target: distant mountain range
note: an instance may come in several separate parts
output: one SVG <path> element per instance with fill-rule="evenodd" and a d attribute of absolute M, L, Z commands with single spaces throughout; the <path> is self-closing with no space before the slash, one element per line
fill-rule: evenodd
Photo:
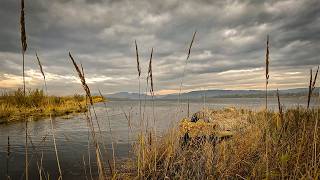
<path fill-rule="evenodd" d="M 218 90 L 206 90 L 192 91 L 184 93 L 181 93 L 181 99 L 200 99 L 204 97 L 209 98 L 239 98 L 244 97 L 242 98 L 259 97 L 265 97 L 265 91 L 261 90 L 222 90 L 216 89 Z M 306 96 L 308 93 L 308 88 L 297 88 L 295 89 L 279 90 L 279 92 L 280 96 L 285 97 L 295 97 Z M 123 99 L 138 100 L 139 98 L 139 93 L 121 92 L 117 92 L 119 93 L 110 94 L 106 95 L 107 98 L 112 99 Z M 158 99 L 165 100 L 172 100 L 177 99 L 179 98 L 179 94 L 169 94 L 167 95 L 158 95 L 154 97 L 155 99 L 160 100 Z M 276 90 L 269 90 L 268 92 L 268 96 L 276 96 Z M 143 99 L 151 99 L 151 96 L 143 94 L 140 94 L 140 98 Z M 314 93 L 317 96 L 319 92 L 319 88 L 315 88 Z"/>

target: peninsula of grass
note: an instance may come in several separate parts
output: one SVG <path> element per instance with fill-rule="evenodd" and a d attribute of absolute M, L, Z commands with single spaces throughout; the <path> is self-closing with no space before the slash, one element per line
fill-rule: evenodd
<path fill-rule="evenodd" d="M 319 146 L 320 142 L 319 133 L 320 130 L 319 119 L 320 108 L 308 109 L 301 107 L 296 107 L 282 112 L 268 111 L 255 111 L 243 109 L 229 108 L 221 110 L 213 110 L 207 109 L 194 114 L 192 118 L 185 118 L 180 122 L 178 126 L 169 129 L 167 133 L 157 139 L 151 138 L 152 131 L 140 135 L 138 140 L 135 144 L 133 158 L 129 160 L 127 165 L 128 169 L 119 175 L 121 179 L 188 179 L 192 176 L 192 179 L 319 179 L 320 175 L 320 155 Z"/>
<path fill-rule="evenodd" d="M 46 96 L 42 90 L 31 90 L 27 91 L 25 97 L 22 89 L 18 89 L 18 90 L 10 92 L 3 92 L 0 98 L 0 123 L 8 123 L 18 121 L 24 121 L 25 119 L 32 120 L 37 120 L 51 116 L 54 117 L 68 115 L 72 114 L 85 112 L 87 111 L 86 100 L 85 96 L 80 95 L 68 96 Z M 105 99 L 99 96 L 93 96 L 93 102 L 96 103 L 105 101 Z"/>

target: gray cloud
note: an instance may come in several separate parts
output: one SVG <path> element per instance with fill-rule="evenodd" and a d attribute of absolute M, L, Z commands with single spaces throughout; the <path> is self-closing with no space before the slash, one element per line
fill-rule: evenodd
<path fill-rule="evenodd" d="M 299 0 L 271 1 L 246 0 L 214 1 L 204 0 L 196 1 L 188 0 L 184 1 L 172 0 L 155 1 L 139 0 L 58 0 L 54 1 L 34 0 L 27 0 L 26 5 L 26 23 L 29 47 L 26 58 L 26 68 L 30 80 L 28 87 L 42 87 L 41 82 L 36 73 L 38 69 L 35 59 L 35 50 L 39 53 L 46 72 L 52 77 L 48 83 L 51 93 L 70 94 L 79 91 L 81 87 L 76 80 L 76 74 L 68 57 L 68 51 L 71 51 L 76 60 L 82 63 L 85 69 L 90 85 L 93 89 L 101 88 L 105 94 L 118 91 L 137 91 L 137 77 L 135 60 L 134 39 L 138 42 L 144 76 L 145 79 L 150 50 L 154 46 L 154 73 L 156 90 L 178 90 L 184 67 L 187 49 L 193 33 L 197 29 L 197 33 L 190 60 L 186 68 L 185 83 L 184 89 L 189 90 L 203 88 L 246 89 L 261 89 L 263 83 L 265 43 L 267 34 L 270 34 L 271 54 L 271 88 L 282 88 L 303 87 L 307 77 L 308 69 L 319 64 L 320 36 L 320 4 L 315 0 Z M 20 86 L 21 66 L 19 23 L 19 1 L 3 0 L 0 7 L 0 22 L 3 26 L 0 30 L 0 88 L 12 88 Z"/>

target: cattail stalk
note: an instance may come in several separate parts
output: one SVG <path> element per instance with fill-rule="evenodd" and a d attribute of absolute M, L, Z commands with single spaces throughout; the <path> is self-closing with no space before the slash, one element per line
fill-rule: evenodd
<path fill-rule="evenodd" d="M 150 94 L 153 95 L 154 91 L 153 85 L 153 81 L 152 66 L 152 62 L 153 52 L 153 48 L 152 48 L 150 57 L 148 70 L 147 83 L 150 78 Z"/>
<path fill-rule="evenodd" d="M 25 79 L 24 68 L 25 70 L 24 61 L 25 63 L 24 56 L 27 49 L 27 39 L 25 27 L 25 19 L 24 4 L 24 0 L 21 0 L 21 4 L 20 19 L 20 24 L 21 40 L 22 53 L 23 63 L 23 91 L 25 96 Z"/>
<path fill-rule="evenodd" d="M 152 97 L 152 102 L 153 118 L 153 125 L 154 137 L 155 135 L 154 140 L 156 140 L 156 122 L 155 118 L 154 103 L 154 87 L 153 78 L 152 65 L 153 51 L 154 49 L 152 48 L 150 56 L 148 72 L 147 80 L 147 84 L 148 84 L 148 80 L 150 77 L 150 93 Z M 157 155 L 157 150 L 155 146 L 154 153 L 154 171 L 156 172 Z M 151 149 L 151 140 L 152 142 L 151 132 L 149 133 L 150 137 L 149 141 L 150 140 L 149 144 Z"/>
<path fill-rule="evenodd" d="M 265 78 L 266 78 L 265 87 L 265 100 L 266 98 L 265 107 L 265 117 L 267 122 L 266 123 L 267 125 L 268 119 L 268 89 L 269 71 L 269 34 L 267 37 L 266 55 L 265 63 L 266 67 Z M 266 145 L 265 149 L 266 153 L 265 152 L 266 160 L 266 179 L 269 179 L 269 169 L 268 152 L 269 144 L 268 140 L 269 136 L 268 127 L 266 127 Z"/>
<path fill-rule="evenodd" d="M 25 89 L 25 58 L 24 56 L 27 49 L 27 40 L 25 26 L 25 19 L 24 4 L 24 0 L 21 0 L 20 15 L 20 24 L 21 40 L 22 54 L 23 78 L 23 85 L 24 99 L 26 94 Z M 25 135 L 26 133 L 25 142 L 25 170 L 26 174 L 25 179 L 28 180 L 28 140 L 27 135 L 28 137 L 27 124 L 27 119 L 26 121 L 25 116 L 24 114 L 25 124 Z"/>
<path fill-rule="evenodd" d="M 310 69 L 310 80 L 309 85 L 308 98 L 307 105 L 307 109 L 309 109 L 310 105 L 310 103 L 313 91 L 314 90 L 316 86 L 316 82 L 319 70 L 319 65 L 316 72 L 314 79 L 312 73 L 312 69 Z"/>
<path fill-rule="evenodd" d="M 136 40 L 135 41 L 135 46 L 136 54 L 137 68 L 139 78 L 141 75 L 141 71 L 139 59 L 139 55 L 138 48 Z"/>
<path fill-rule="evenodd" d="M 181 95 L 182 87 L 185 74 L 187 64 L 191 53 L 191 49 L 194 42 L 194 41 L 197 31 L 195 31 L 192 37 L 192 39 L 189 46 L 186 61 L 185 59 L 185 63 L 182 76 L 180 84 L 179 92 L 178 103 L 180 106 Z"/>
<path fill-rule="evenodd" d="M 97 164 L 100 178 L 105 179 L 106 179 L 104 172 L 104 167 L 101 160 L 101 153 L 100 149 L 96 135 L 96 133 L 92 119 L 90 107 L 88 113 L 85 114 L 86 116 L 87 123 L 91 131 L 91 135 L 92 135 L 95 147 Z M 86 98 L 88 98 L 91 106 L 93 107 L 93 101 L 90 90 L 86 82 L 84 75 L 83 68 L 81 70 L 75 61 L 70 52 L 69 51 L 69 56 L 77 72 L 82 84 L 84 90 L 86 94 Z M 98 127 L 101 135 L 101 132 L 98 120 L 95 112 L 96 119 L 98 124 Z"/>
<path fill-rule="evenodd" d="M 91 105 L 93 105 L 93 102 L 90 90 L 87 84 L 86 83 L 86 82 L 83 72 L 82 72 L 72 56 L 70 52 L 69 51 L 69 56 L 76 70 L 81 81 L 83 87 L 86 93 L 86 95 L 89 99 Z"/>
<path fill-rule="evenodd" d="M 266 57 L 265 61 L 266 69 L 265 75 L 266 81 L 266 88 L 265 86 L 266 94 L 266 111 L 268 107 L 268 106 L 267 102 L 268 104 L 267 98 L 268 100 L 268 88 L 269 72 L 269 34 L 267 37 L 267 42 L 266 53 Z"/>
<path fill-rule="evenodd" d="M 36 57 L 39 67 L 41 73 L 43 77 L 45 87 L 47 95 L 48 95 L 48 92 L 46 83 L 46 79 L 43 69 L 41 62 L 38 56 L 37 51 L 36 53 Z"/>
<path fill-rule="evenodd" d="M 277 94 L 278 108 L 280 116 L 281 121 L 283 121 L 283 110 L 280 100 L 279 90 L 277 88 Z"/>
<path fill-rule="evenodd" d="M 139 56 L 138 46 L 136 41 L 135 39 L 135 43 L 136 59 L 137 65 L 138 79 L 139 83 L 138 81 L 139 91 L 138 89 L 139 93 L 139 113 L 140 123 L 140 127 L 142 127 L 142 111 L 141 96 L 141 82 L 140 84 L 141 70 Z"/>

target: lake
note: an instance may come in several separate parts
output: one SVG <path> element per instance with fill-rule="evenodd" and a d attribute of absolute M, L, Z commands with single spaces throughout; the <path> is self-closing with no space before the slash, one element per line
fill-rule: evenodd
<path fill-rule="evenodd" d="M 89 149 L 92 164 L 91 171 L 93 176 L 97 177 L 97 171 L 92 150 L 93 146 L 91 144 L 88 150 L 88 138 L 90 138 L 85 118 L 83 114 L 79 114 L 68 118 L 63 117 L 53 118 L 53 124 L 55 131 L 58 152 L 64 179 L 85 179 L 85 176 L 89 177 L 90 168 L 88 165 L 88 151 Z M 101 130 L 97 135 L 103 147 L 103 152 L 107 151 L 108 153 L 103 155 L 105 158 L 110 155 L 111 149 L 111 141 L 115 142 L 115 151 L 118 162 L 130 156 L 131 152 L 131 145 L 135 140 L 140 129 L 139 113 L 140 111 L 139 101 L 112 101 L 107 103 L 107 110 L 102 103 L 95 105 L 95 109 Z M 56 179 L 58 176 L 58 172 L 51 132 L 51 127 L 49 118 L 44 120 L 32 121 L 28 122 L 28 131 L 30 135 L 28 147 L 30 164 L 29 167 L 29 179 L 39 179 L 38 166 L 42 160 L 42 165 L 45 171 L 50 174 L 50 179 Z M 0 125 L 0 179 L 6 179 L 7 170 L 12 179 L 24 179 L 25 143 L 25 123 L 21 122 L 5 124 Z M 161 136 L 168 128 L 175 126 L 181 118 L 187 116 L 187 102 L 182 102 L 179 107 L 177 101 L 162 101 L 142 101 L 141 106 L 145 127 L 152 127 L 155 119 L 156 125 L 157 135 Z M 199 100 L 190 101 L 190 114 L 194 113 L 205 107 L 212 109 L 219 109 L 232 106 L 256 110 L 264 108 L 265 99 L 261 98 L 215 98 L 207 101 Z M 301 105 L 305 106 L 306 98 L 282 98 L 282 104 L 286 107 L 291 107 Z M 269 106 L 272 110 L 277 108 L 277 101 L 274 97 L 269 100 Z M 7 161 L 8 135 L 10 139 L 10 154 L 9 159 Z M 111 133 L 109 126 L 110 119 Z M 97 131 L 97 124 L 94 125 Z M 130 119 L 130 128 L 128 121 Z"/>

